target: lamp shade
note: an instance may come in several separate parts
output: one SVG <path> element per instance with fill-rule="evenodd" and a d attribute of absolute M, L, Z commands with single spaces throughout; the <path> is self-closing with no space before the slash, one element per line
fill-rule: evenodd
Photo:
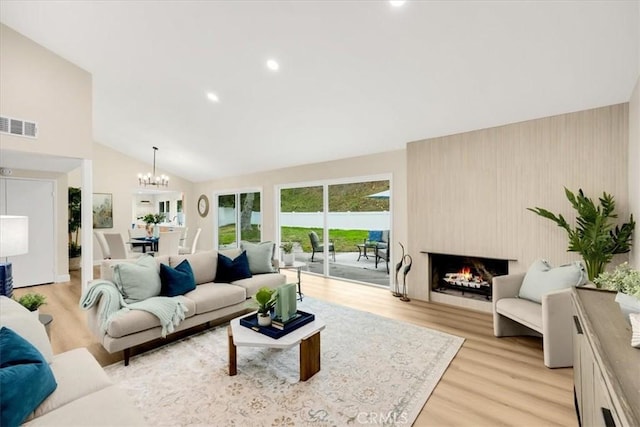
<path fill-rule="evenodd" d="M 5 257 L 26 254 L 28 251 L 28 217 L 26 216 L 0 215 L 0 257 Z"/>

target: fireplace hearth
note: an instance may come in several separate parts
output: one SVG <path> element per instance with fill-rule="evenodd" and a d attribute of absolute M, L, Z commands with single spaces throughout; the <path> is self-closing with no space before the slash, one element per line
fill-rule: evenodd
<path fill-rule="evenodd" d="M 432 292 L 438 292 L 467 298 L 480 299 L 490 302 L 492 297 L 491 279 L 495 276 L 508 274 L 508 260 L 481 257 L 463 256 L 448 254 L 429 253 L 430 275 L 430 284 Z"/>

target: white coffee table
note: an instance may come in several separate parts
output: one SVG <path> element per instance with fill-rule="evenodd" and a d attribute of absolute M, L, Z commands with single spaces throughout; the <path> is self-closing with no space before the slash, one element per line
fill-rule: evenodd
<path fill-rule="evenodd" d="M 246 315 L 231 320 L 228 330 L 229 360 L 229 376 L 237 375 L 237 366 L 236 347 L 257 347 L 278 348 L 287 349 L 299 344 L 300 348 L 300 381 L 306 381 L 320 370 L 320 332 L 326 327 L 325 322 L 317 317 L 311 322 L 278 339 L 274 339 L 266 335 L 262 334 L 240 324 L 240 318 L 245 317 Z"/>

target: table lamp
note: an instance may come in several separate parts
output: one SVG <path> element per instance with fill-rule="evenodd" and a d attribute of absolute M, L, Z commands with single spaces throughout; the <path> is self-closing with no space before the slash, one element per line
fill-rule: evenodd
<path fill-rule="evenodd" d="M 12 266 L 6 257 L 24 254 L 28 253 L 28 217 L 24 216 L 0 215 L 0 258 L 5 257 L 5 263 L 0 263 L 0 295 L 4 295 L 11 298 L 13 294 L 13 289 Z"/>

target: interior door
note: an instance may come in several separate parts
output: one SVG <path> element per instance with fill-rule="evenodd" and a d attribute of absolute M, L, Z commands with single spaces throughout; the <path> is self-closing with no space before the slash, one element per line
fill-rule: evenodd
<path fill-rule="evenodd" d="M 55 276 L 54 212 L 54 183 L 50 181 L 21 179 L 1 179 L 0 210 L 1 214 L 16 215 L 23 215 L 29 217 L 29 241 L 27 254 L 7 258 L 13 264 L 12 273 L 13 271 L 14 288 L 54 282 Z"/>

